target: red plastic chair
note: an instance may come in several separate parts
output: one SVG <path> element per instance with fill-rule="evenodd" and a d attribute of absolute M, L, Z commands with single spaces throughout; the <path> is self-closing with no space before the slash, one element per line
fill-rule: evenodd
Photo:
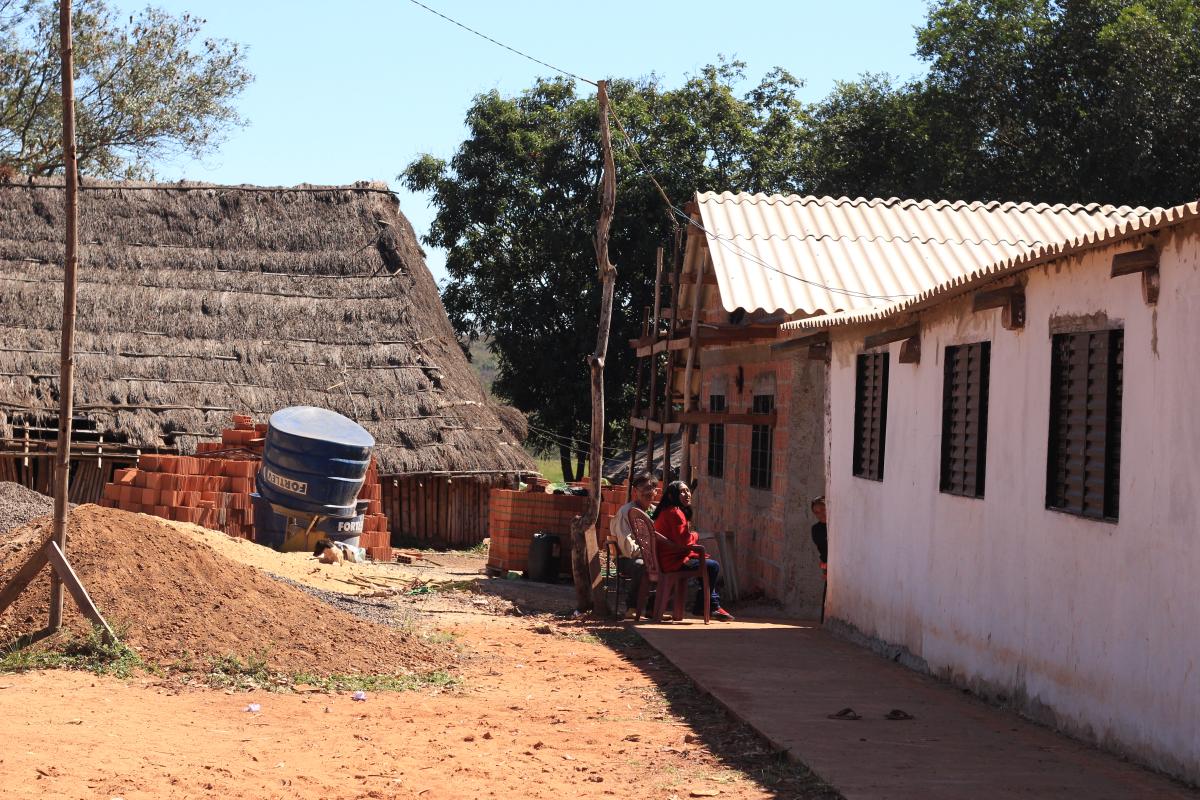
<path fill-rule="evenodd" d="M 701 578 L 703 590 L 704 623 L 709 624 L 711 615 L 711 594 L 707 569 L 703 568 L 665 572 L 660 569 L 656 545 L 658 540 L 670 541 L 654 530 L 653 522 L 646 513 L 635 507 L 630 510 L 629 517 L 634 536 L 641 551 L 644 567 L 643 578 L 639 588 L 638 604 L 635 610 L 635 621 L 640 620 L 651 586 L 655 587 L 655 600 L 652 621 L 661 621 L 668 602 L 672 602 L 672 620 L 682 620 L 689 579 L 697 576 Z M 703 566 L 706 556 L 704 548 L 693 544 L 690 548 L 698 557 Z"/>

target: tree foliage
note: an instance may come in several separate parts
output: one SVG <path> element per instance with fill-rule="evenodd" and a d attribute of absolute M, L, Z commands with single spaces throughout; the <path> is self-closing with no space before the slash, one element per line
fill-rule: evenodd
<path fill-rule="evenodd" d="M 616 81 L 611 90 L 614 108 L 644 159 L 677 205 L 699 191 L 795 191 L 816 195 L 1168 205 L 1195 199 L 1200 189 L 1200 9 L 1196 0 L 936 0 L 917 36 L 917 53 L 928 63 L 928 74 L 903 82 L 877 74 L 838 84 L 827 98 L 808 107 L 797 101 L 798 80 L 778 69 L 748 91 L 739 93 L 745 74 L 737 62 L 709 66 L 676 89 L 664 89 L 656 80 Z M 584 439 L 588 400 L 585 355 L 589 352 L 599 298 L 590 240 L 595 218 L 598 153 L 594 102 L 563 81 L 542 81 L 517 97 L 479 95 L 468 113 L 469 136 L 448 162 L 426 156 L 409 165 L 402 178 L 411 189 L 430 193 L 438 214 L 426 242 L 449 250 L 445 303 L 458 332 L 473 338 L 490 334 L 501 367 L 495 390 L 559 436 Z M 650 301 L 654 248 L 670 238 L 670 222 L 644 168 L 618 135 L 618 205 L 611 246 L 620 271 L 607 385 L 614 420 L 627 416 L 634 363 L 625 341 L 637 335 L 641 309 Z"/>
<path fill-rule="evenodd" d="M 926 77 L 898 86 L 876 75 L 841 85 L 814 109 L 813 146 L 804 172 L 809 191 L 840 194 L 1168 205 L 1195 199 L 1200 185 L 1200 131 L 1194 123 L 1200 111 L 1200 6 L 1190 0 L 944 0 L 932 5 L 926 24 L 917 34 L 917 52 L 930 66 Z"/>
<path fill-rule="evenodd" d="M 199 38 L 203 21 L 187 14 L 176 17 L 151 7 L 121 22 L 102 0 L 77 0 L 73 7 L 77 142 L 81 173 L 125 178 L 148 175 L 152 161 L 178 153 L 201 155 L 217 144 L 225 130 L 241 123 L 231 103 L 252 78 L 245 69 L 243 47 L 225 40 Z M 35 177 L 61 173 L 61 78 L 57 3 L 52 0 L 0 0 L 0 166 Z"/>
<path fill-rule="evenodd" d="M 597 214 L 600 159 L 595 99 L 579 96 L 569 80 L 543 80 L 515 98 L 493 92 L 476 97 L 467 115 L 468 136 L 448 162 L 426 155 L 411 163 L 401 177 L 410 190 L 428 192 L 438 212 L 425 242 L 449 250 L 443 300 L 457 332 L 468 338 L 489 337 L 500 366 L 493 391 L 531 415 L 532 424 L 555 433 L 555 442 L 586 439 L 590 400 L 585 359 L 594 346 L 599 291 L 592 239 Z M 642 309 L 651 302 L 656 247 L 671 242 L 673 218 L 645 173 L 652 170 L 676 206 L 700 190 L 788 191 L 797 189 L 794 166 L 803 143 L 803 110 L 795 95 L 800 83 L 781 69 L 771 72 L 744 95 L 733 88 L 744 79 L 743 64 L 731 62 L 708 66 L 677 89 L 663 89 L 655 79 L 611 82 L 609 91 L 613 111 L 636 148 L 636 153 L 620 134 L 614 137 L 619 202 L 610 240 L 611 257 L 618 269 L 612 336 L 605 376 L 610 420 L 629 417 L 634 359 L 626 341 L 639 335 Z"/>

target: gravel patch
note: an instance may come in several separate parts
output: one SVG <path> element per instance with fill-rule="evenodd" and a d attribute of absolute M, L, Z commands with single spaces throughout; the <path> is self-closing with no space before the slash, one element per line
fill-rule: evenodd
<path fill-rule="evenodd" d="M 8 482 L 0 482 L 0 535 L 21 527 L 30 521 L 53 513 L 53 499 L 16 483 Z"/>
<path fill-rule="evenodd" d="M 296 588 L 340 610 L 365 620 L 379 624 L 397 627 L 411 627 L 414 621 L 413 614 L 385 598 L 368 598 L 315 588 L 282 576 L 267 573 L 271 577 L 281 582 Z"/>

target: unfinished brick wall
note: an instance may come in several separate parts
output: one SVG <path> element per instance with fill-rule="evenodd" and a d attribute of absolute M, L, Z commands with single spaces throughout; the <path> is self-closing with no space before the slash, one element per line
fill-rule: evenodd
<path fill-rule="evenodd" d="M 817 555 L 810 536 L 812 519 L 808 501 L 824 492 L 824 364 L 801 358 L 775 358 L 766 347 L 749 347 L 725 350 L 721 358 L 706 358 L 700 400 L 701 408 L 708 410 L 711 394 L 724 394 L 729 413 L 751 413 L 754 394 L 773 394 L 778 419 L 773 432 L 772 488 L 768 490 L 750 487 L 751 426 L 725 425 L 724 477 L 716 478 L 708 475 L 709 426 L 701 425 L 692 461 L 700 478 L 694 502 L 699 530 L 733 530 L 741 592 L 759 591 L 782 604 L 787 612 L 805 616 L 819 613 L 822 585 Z"/>
<path fill-rule="evenodd" d="M 562 542 L 560 572 L 570 574 L 570 525 L 575 516 L 582 514 L 588 502 L 588 497 L 493 489 L 489 498 L 489 530 L 491 534 L 488 563 L 488 568 L 494 572 L 521 571 L 526 569 L 530 544 L 534 533 L 545 532 L 557 534 Z"/>
<path fill-rule="evenodd" d="M 262 447 L 267 425 L 254 423 L 250 416 L 233 415 L 234 427 L 223 430 L 220 442 L 200 442 L 195 456 L 144 454 L 140 456 L 136 467 L 115 470 L 112 482 L 105 485 L 100 504 L 133 512 L 147 513 L 166 519 L 197 524 L 235 537 L 254 540 L 254 512 L 250 494 L 255 491 L 255 476 L 261 463 Z M 369 501 L 360 542 L 372 559 L 390 561 L 392 557 L 387 519 L 382 512 L 382 495 L 375 462 L 372 458 L 359 499 Z"/>

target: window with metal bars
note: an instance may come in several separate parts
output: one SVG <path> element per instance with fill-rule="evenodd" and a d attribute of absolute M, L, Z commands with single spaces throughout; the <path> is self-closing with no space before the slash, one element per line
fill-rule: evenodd
<path fill-rule="evenodd" d="M 724 476 L 725 448 L 725 425 L 721 423 L 709 423 L 708 431 L 707 475 L 718 479 Z M 709 400 L 709 411 L 714 412 L 724 412 L 726 408 L 725 395 L 712 394 Z"/>
<path fill-rule="evenodd" d="M 884 444 L 886 433 L 886 422 L 889 364 L 889 352 L 860 354 L 857 358 L 854 427 L 853 475 L 882 482 L 884 471 Z"/>
<path fill-rule="evenodd" d="M 1117 521 L 1119 509 L 1119 477 L 1123 368 L 1123 330 L 1107 330 L 1053 335 L 1046 506 L 1050 508 L 1087 517 Z"/>
<path fill-rule="evenodd" d="M 751 488 L 771 489 L 773 476 L 772 464 L 773 458 L 773 428 L 769 425 L 753 425 L 751 433 L 750 464 L 750 484 Z M 754 395 L 752 409 L 753 413 L 769 413 L 773 410 L 774 396 L 769 394 Z"/>
<path fill-rule="evenodd" d="M 984 497 L 990 362 L 990 342 L 946 347 L 944 369 L 940 488 L 942 492 L 976 498 Z"/>

